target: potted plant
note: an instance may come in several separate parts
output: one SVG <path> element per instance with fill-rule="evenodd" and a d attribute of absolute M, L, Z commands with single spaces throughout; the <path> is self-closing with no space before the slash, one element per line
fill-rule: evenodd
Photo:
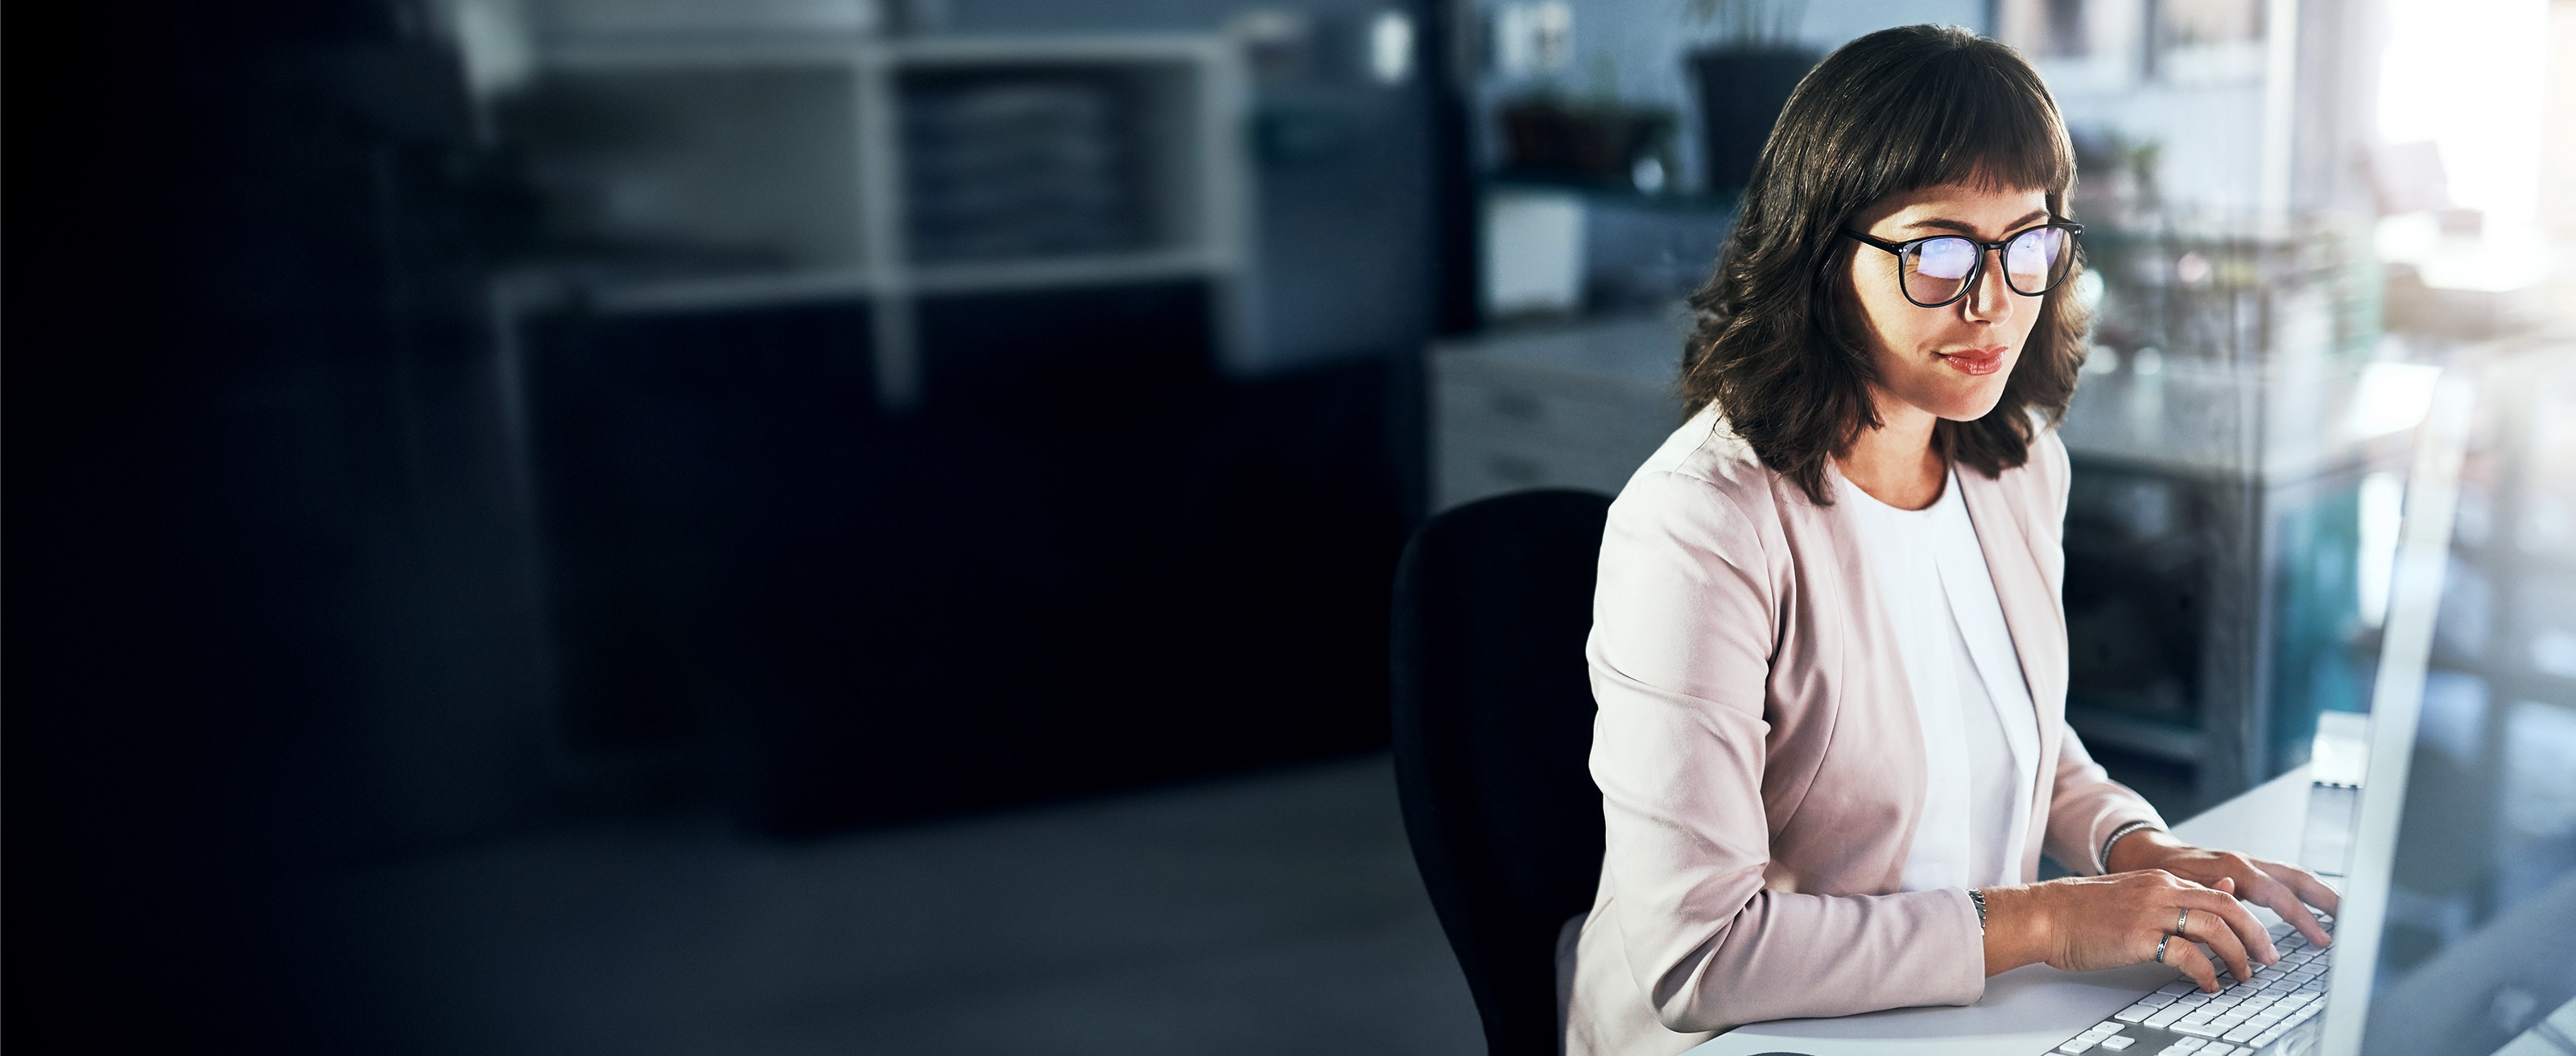
<path fill-rule="evenodd" d="M 1690 0 L 1684 14 L 1704 31 L 1715 28 L 1711 42 L 1690 52 L 1687 61 L 1697 89 L 1705 180 L 1709 192 L 1738 194 L 1748 185 L 1754 167 L 1782 108 L 1799 81 L 1822 57 L 1817 51 L 1800 43 L 1797 34 L 1806 10 L 1805 0 Z"/>
<path fill-rule="evenodd" d="M 1650 194 L 1664 189 L 1665 153 L 1675 121 L 1668 110 L 1623 104 L 1614 100 L 1568 100 L 1549 93 L 1507 102 L 1497 111 L 1503 139 L 1503 175 L 1507 178 L 1633 189 Z"/>

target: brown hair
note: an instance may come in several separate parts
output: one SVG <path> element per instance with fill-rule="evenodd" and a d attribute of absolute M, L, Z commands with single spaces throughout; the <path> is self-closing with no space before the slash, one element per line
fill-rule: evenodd
<path fill-rule="evenodd" d="M 1861 210 L 1896 193 L 1944 184 L 2043 190 L 2050 213 L 2061 216 L 2076 172 L 2071 145 L 2053 98 L 2034 70 L 2012 49 L 1955 27 L 1911 26 L 1872 32 L 1837 49 L 1799 83 L 1766 143 L 1710 281 L 1690 298 L 1699 322 L 1685 350 L 1680 386 L 1689 414 L 1713 403 L 1766 466 L 1796 482 L 1812 502 L 1830 506 L 1825 467 L 1866 429 L 1881 426 L 1869 392 L 1877 376 L 1869 336 L 1844 308 L 1843 266 L 1855 245 L 1837 235 Z M 2061 420 L 2083 360 L 2088 319 L 2072 297 L 2081 259 L 2067 279 L 2045 296 L 2031 335 L 1995 409 L 1973 422 L 1938 421 L 1932 442 L 1949 457 L 1990 477 L 2026 462 L 2038 412 L 2051 426 Z"/>

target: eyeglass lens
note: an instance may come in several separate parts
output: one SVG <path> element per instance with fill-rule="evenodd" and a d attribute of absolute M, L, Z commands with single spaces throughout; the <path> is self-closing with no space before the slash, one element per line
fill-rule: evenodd
<path fill-rule="evenodd" d="M 1937 237 L 1918 244 L 1906 257 L 1904 278 L 1907 292 L 1918 302 L 1937 304 L 1957 299 L 1975 272 L 1984 250 L 1974 241 L 1960 237 Z M 2007 244 L 2002 255 L 2007 284 L 2015 291 L 2028 296 L 2043 295 L 2064 277 L 2072 258 L 2065 230 L 2044 226 L 2020 233 Z"/>

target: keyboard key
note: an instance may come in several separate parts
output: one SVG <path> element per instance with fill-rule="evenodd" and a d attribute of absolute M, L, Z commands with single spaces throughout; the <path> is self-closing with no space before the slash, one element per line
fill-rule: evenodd
<path fill-rule="evenodd" d="M 2217 1027 L 2206 1021 L 2196 1022 L 2186 1020 L 2177 1022 L 2166 1028 L 2175 1032 L 2206 1038 L 2217 1038 L 2230 1028 Z"/>
<path fill-rule="evenodd" d="M 2253 1049 L 2259 1049 L 2272 1043 L 2322 1010 L 2322 1003 L 2311 1003 L 2293 1012 L 2285 1018 L 2254 1035 L 2249 1041 Z"/>
<path fill-rule="evenodd" d="M 2078 1056 L 2091 1050 L 2098 1043 L 2095 1039 L 2080 1037 L 2063 1042 L 2056 1051 L 2074 1056 Z"/>
<path fill-rule="evenodd" d="M 2142 1001 L 2114 1014 L 2113 1018 L 2126 1023 L 2140 1023 L 2155 1013 L 2157 1007 Z"/>
<path fill-rule="evenodd" d="M 2206 1039 L 2194 1037 L 2185 1037 L 2173 1043 L 2163 1050 L 2159 1056 L 2186 1056 L 2208 1044 Z"/>
<path fill-rule="evenodd" d="M 2128 1036 L 2113 1036 L 2101 1041 L 2101 1048 L 2112 1051 L 2120 1051 L 2128 1048 L 2135 1043 L 2138 1039 Z"/>
<path fill-rule="evenodd" d="M 2142 1025 L 2153 1028 L 2169 1029 L 2171 1025 L 2182 1018 L 2188 1011 L 2184 1006 L 2174 1005 L 2160 1011 L 2146 1019 Z"/>

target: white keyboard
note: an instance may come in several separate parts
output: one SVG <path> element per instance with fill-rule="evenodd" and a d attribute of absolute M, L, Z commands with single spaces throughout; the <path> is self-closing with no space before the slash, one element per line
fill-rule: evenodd
<path fill-rule="evenodd" d="M 2067 1055 L 2116 1053 L 2120 1056 L 2245 1056 L 2289 1049 L 2313 1036 L 2314 1030 L 2301 1030 L 2323 1010 L 2330 958 L 2284 922 L 2269 929 L 2281 959 L 2275 966 L 2255 968 L 2253 980 L 2235 981 L 2222 966 L 2218 977 L 2231 983 L 2215 995 L 2203 993 L 2188 979 L 2175 980 L 2050 1051 Z M 2319 917 L 2331 934 L 2332 919 Z"/>

